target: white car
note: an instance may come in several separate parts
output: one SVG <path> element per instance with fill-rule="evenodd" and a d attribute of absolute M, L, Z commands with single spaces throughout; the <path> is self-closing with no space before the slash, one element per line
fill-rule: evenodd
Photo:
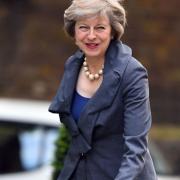
<path fill-rule="evenodd" d="M 163 175 L 165 176 L 161 175 L 159 177 L 158 175 L 158 180 L 180 180 L 180 177 L 178 176 L 173 176 Z"/>
<path fill-rule="evenodd" d="M 52 172 L 53 170 L 51 164 L 53 159 L 55 144 L 54 146 L 54 142 L 58 136 L 60 123 L 59 118 L 57 114 L 53 114 L 48 112 L 48 107 L 51 102 L 28 100 L 6 99 L 0 98 L 0 180 L 51 180 Z M 158 180 L 180 180 L 180 176 L 175 176 L 171 167 L 159 149 L 154 143 L 150 143 L 150 150 L 155 165 L 156 171 L 158 174 Z"/>
<path fill-rule="evenodd" d="M 1 97 L 0 102 L 0 180 L 50 180 L 52 173 L 52 168 L 51 164 L 53 159 L 53 155 L 55 146 L 54 143 L 57 137 L 58 133 L 58 127 L 60 126 L 59 119 L 58 115 L 50 113 L 48 111 L 49 102 L 40 101 L 9 99 L 2 99 Z"/>
<path fill-rule="evenodd" d="M 170 164 L 165 157 L 165 156 L 160 148 L 156 147 L 158 146 L 156 145 L 152 142 L 150 142 L 149 145 L 150 151 L 154 164 L 156 171 L 158 175 L 158 180 L 180 180 L 180 175 L 176 175 L 178 174 L 176 173 L 174 167 L 173 169 L 173 165 Z"/>

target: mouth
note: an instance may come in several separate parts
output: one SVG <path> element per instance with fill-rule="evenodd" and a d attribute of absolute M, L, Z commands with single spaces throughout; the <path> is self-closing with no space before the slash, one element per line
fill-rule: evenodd
<path fill-rule="evenodd" d="M 97 43 L 85 43 L 85 44 L 88 49 L 93 49 L 91 50 L 98 48 L 99 44 Z"/>

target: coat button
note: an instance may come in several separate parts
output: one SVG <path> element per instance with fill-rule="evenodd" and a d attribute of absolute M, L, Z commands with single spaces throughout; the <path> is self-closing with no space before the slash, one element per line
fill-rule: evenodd
<path fill-rule="evenodd" d="M 80 153 L 80 159 L 85 159 L 86 158 L 86 154 L 84 153 Z"/>

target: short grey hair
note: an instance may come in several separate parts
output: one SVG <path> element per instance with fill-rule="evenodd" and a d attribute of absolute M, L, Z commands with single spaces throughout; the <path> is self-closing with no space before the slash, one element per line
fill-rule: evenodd
<path fill-rule="evenodd" d="M 126 17 L 126 12 L 122 4 L 122 0 L 73 0 L 71 5 L 65 10 L 64 15 L 64 26 L 65 30 L 70 37 L 74 37 L 75 31 L 75 25 L 78 20 L 82 18 L 91 17 L 97 15 L 103 16 L 106 15 L 108 16 L 112 30 L 112 34 L 113 38 L 117 40 L 121 38 L 121 37 L 124 33 L 124 29 L 127 22 Z"/>

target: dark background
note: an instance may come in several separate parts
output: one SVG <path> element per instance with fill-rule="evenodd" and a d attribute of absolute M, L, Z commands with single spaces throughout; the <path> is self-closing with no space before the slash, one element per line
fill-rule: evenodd
<path fill-rule="evenodd" d="M 63 30 L 63 11 L 69 5 L 71 1 L 53 0 L 0 0 L 0 97 L 19 98 L 47 100 L 51 100 L 55 93 L 62 75 L 64 63 L 67 57 L 73 53 L 76 49 L 71 39 L 66 37 Z M 180 43 L 180 15 L 179 10 L 180 4 L 180 0 L 153 0 L 149 1 L 145 0 L 134 1 L 130 0 L 124 2 L 128 13 L 128 25 L 122 40 L 133 49 L 133 54 L 148 70 L 149 74 L 151 106 L 153 117 L 153 122 L 159 124 L 165 123 L 180 124 L 180 58 L 180 52 L 179 47 Z"/>

